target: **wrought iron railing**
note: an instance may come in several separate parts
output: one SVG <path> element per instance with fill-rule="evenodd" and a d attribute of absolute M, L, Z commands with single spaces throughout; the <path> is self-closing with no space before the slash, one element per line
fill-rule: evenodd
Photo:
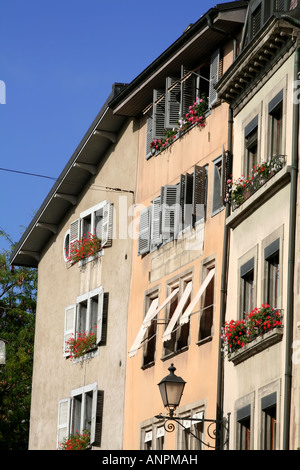
<path fill-rule="evenodd" d="M 243 177 L 243 176 L 236 181 L 229 184 L 229 199 L 231 203 L 232 210 L 234 211 L 274 176 L 286 165 L 286 155 L 277 155 L 272 157 L 266 162 L 260 164 L 253 168 L 252 176 Z"/>

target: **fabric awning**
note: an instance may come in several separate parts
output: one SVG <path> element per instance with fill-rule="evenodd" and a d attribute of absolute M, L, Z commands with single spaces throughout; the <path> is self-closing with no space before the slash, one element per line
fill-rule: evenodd
<path fill-rule="evenodd" d="M 180 319 L 180 325 L 187 323 L 192 312 L 195 306 L 205 291 L 208 285 L 213 277 L 215 273 L 215 268 L 214 268 L 212 269 L 211 269 L 203 282 L 200 287 L 194 298 L 187 308 L 184 313 Z"/>
<path fill-rule="evenodd" d="M 164 333 L 162 339 L 163 341 L 167 341 L 171 339 L 171 334 L 176 323 L 187 301 L 192 289 L 192 281 L 191 281 L 187 283 L 187 284 L 183 294 L 174 312 Z"/>

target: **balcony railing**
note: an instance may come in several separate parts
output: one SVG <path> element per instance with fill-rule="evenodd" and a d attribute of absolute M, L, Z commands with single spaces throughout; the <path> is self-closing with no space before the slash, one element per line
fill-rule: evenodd
<path fill-rule="evenodd" d="M 277 155 L 272 157 L 266 162 L 261 163 L 253 168 L 251 176 L 247 175 L 247 176 L 242 175 L 239 179 L 233 182 L 233 180 L 228 180 L 228 197 L 233 211 L 235 210 L 257 191 L 286 165 L 286 155 Z"/>

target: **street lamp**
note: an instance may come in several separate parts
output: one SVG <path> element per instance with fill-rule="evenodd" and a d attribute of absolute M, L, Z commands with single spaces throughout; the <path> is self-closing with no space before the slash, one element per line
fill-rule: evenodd
<path fill-rule="evenodd" d="M 162 379 L 158 385 L 161 394 L 162 400 L 164 405 L 169 411 L 170 416 L 173 417 L 176 409 L 179 405 L 183 392 L 186 382 L 182 378 L 175 375 L 174 373 L 176 369 L 172 363 L 168 369 L 170 372 L 170 374 Z"/>
<path fill-rule="evenodd" d="M 209 437 L 215 440 L 221 435 L 226 431 L 225 441 L 223 445 L 229 441 L 229 413 L 226 421 L 226 419 L 219 420 L 190 417 L 179 417 L 175 416 L 175 412 L 180 403 L 186 383 L 181 377 L 179 377 L 174 373 L 176 369 L 173 363 L 168 369 L 170 373 L 159 382 L 158 384 L 164 407 L 168 409 L 169 414 L 165 416 L 161 414 L 154 416 L 160 420 L 164 419 L 164 427 L 167 432 L 173 432 L 175 429 L 174 421 L 178 424 L 199 441 L 206 446 L 212 448 L 217 448 L 203 441 L 188 428 L 181 423 L 181 421 L 186 421 L 207 423 L 207 433 Z"/>

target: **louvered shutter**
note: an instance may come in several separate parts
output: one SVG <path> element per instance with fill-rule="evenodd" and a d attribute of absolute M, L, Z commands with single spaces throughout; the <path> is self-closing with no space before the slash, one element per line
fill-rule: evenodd
<path fill-rule="evenodd" d="M 175 224 L 176 214 L 176 210 L 178 210 L 177 197 L 179 185 L 165 185 L 163 192 L 162 215 L 162 235 L 163 239 L 168 239 L 174 235 Z"/>
<path fill-rule="evenodd" d="M 93 424 L 91 432 L 91 442 L 94 446 L 99 447 L 101 446 L 102 429 L 103 421 L 104 394 L 104 393 L 103 389 L 96 392 L 95 399 L 95 401 L 93 396 L 93 403 L 92 424 Z M 94 403 L 96 403 L 96 405 L 94 408 Z"/>
<path fill-rule="evenodd" d="M 59 401 L 58 406 L 58 414 L 57 437 L 57 447 L 58 449 L 61 443 L 62 445 L 63 440 L 69 436 L 70 415 L 71 407 L 71 400 L 72 399 L 68 398 L 67 399 L 63 399 Z"/>
<path fill-rule="evenodd" d="M 95 440 L 96 430 L 96 421 L 97 407 L 98 387 L 96 383 L 93 387 L 92 392 L 92 401 L 91 418 L 90 437 L 90 444 L 94 444 Z"/>
<path fill-rule="evenodd" d="M 190 227 L 192 225 L 193 221 L 193 192 L 194 180 L 194 176 L 191 174 L 186 173 L 185 176 L 185 185 L 184 206 L 184 228 Z"/>
<path fill-rule="evenodd" d="M 150 148 L 151 143 L 153 140 L 153 105 L 150 110 L 147 113 L 147 122 L 146 127 L 147 125 L 146 138 L 146 159 L 150 158 L 151 154 L 151 146 Z"/>
<path fill-rule="evenodd" d="M 80 219 L 77 219 L 70 224 L 70 233 L 69 244 L 70 244 L 69 249 L 69 253 L 70 257 L 72 255 L 72 251 L 76 246 L 80 238 Z"/>
<path fill-rule="evenodd" d="M 150 251 L 150 233 L 151 229 L 150 222 L 150 208 L 146 208 L 142 210 L 141 210 L 139 218 L 139 224 L 138 245 L 138 255 L 144 254 Z"/>
<path fill-rule="evenodd" d="M 165 108 L 165 128 L 171 129 L 178 127 L 179 123 L 178 122 L 180 114 L 180 82 L 177 78 L 167 77 L 166 80 L 166 92 L 165 97 L 166 95 Z"/>
<path fill-rule="evenodd" d="M 164 132 L 165 124 L 164 126 L 165 116 L 165 100 L 164 91 L 154 90 L 153 93 L 153 124 L 152 122 L 153 128 L 152 133 L 153 139 L 157 139 L 165 137 Z"/>
<path fill-rule="evenodd" d="M 214 87 L 218 81 L 219 77 L 219 69 L 220 51 L 216 50 L 211 57 L 210 62 L 210 75 L 209 96 L 209 106 L 212 106 L 217 100 L 217 93 Z"/>
<path fill-rule="evenodd" d="M 161 244 L 162 241 L 161 236 L 161 196 L 156 197 L 152 202 L 151 213 L 152 211 L 151 218 L 151 250 L 152 250 L 156 247 Z"/>
<path fill-rule="evenodd" d="M 193 182 L 193 197 L 192 206 L 194 223 L 204 218 L 205 216 L 206 191 L 206 171 L 205 167 L 194 165 Z"/>
<path fill-rule="evenodd" d="M 106 345 L 107 337 L 108 316 L 108 308 L 109 294 L 108 292 L 104 292 L 103 297 L 103 301 L 102 320 L 102 329 L 101 336 L 100 340 L 99 345 L 102 346 Z"/>
<path fill-rule="evenodd" d="M 107 247 L 111 246 L 112 242 L 112 232 L 113 210 L 113 205 L 109 202 L 108 202 L 104 205 L 103 210 L 103 219 L 102 232 L 101 245 Z"/>
<path fill-rule="evenodd" d="M 64 338 L 64 355 L 65 357 L 69 355 L 68 347 L 66 343 L 72 336 L 75 337 L 76 323 L 76 314 L 77 308 L 75 303 L 74 305 L 68 306 L 65 310 L 65 317 Z"/>
<path fill-rule="evenodd" d="M 189 75 L 189 70 L 185 66 L 181 66 L 181 88 L 180 111 L 180 118 L 184 118 L 186 114 L 189 110 L 189 107 L 193 105 L 196 97 L 196 76 L 191 73 Z"/>

